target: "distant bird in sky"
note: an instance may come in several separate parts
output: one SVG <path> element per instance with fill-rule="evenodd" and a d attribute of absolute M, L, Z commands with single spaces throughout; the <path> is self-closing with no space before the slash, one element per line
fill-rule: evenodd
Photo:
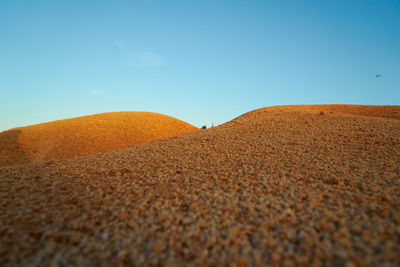
<path fill-rule="evenodd" d="M 381 78 L 383 76 L 381 74 L 377 74 L 376 77 L 377 78 Z"/>

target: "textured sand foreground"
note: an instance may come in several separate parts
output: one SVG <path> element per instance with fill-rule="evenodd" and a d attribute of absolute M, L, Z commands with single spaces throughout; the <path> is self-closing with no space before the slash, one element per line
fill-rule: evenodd
<path fill-rule="evenodd" d="M 400 261 L 400 120 L 394 114 L 399 114 L 400 107 L 368 107 L 370 112 L 365 111 L 366 107 L 348 106 L 295 106 L 259 109 L 218 127 L 160 140 L 118 151 L 61 161 L 0 168 L 0 265 L 70 266 L 173 265 L 198 265 L 219 266 L 226 264 L 240 266 L 274 264 L 293 266 L 325 265 L 330 266 L 398 266 Z M 362 111 L 362 116 L 357 115 L 357 107 Z"/>
<path fill-rule="evenodd" d="M 110 112 L 56 121 L 23 127 L 16 128 L 6 131 L 0 133 L 0 166 L 9 166 L 34 162 L 57 160 L 70 158 L 117 150 L 139 144 L 198 130 L 199 129 L 187 123 L 166 115 L 148 112 Z"/>

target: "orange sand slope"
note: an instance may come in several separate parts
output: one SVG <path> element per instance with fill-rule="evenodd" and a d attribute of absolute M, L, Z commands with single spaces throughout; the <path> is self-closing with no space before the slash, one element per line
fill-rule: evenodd
<path fill-rule="evenodd" d="M 196 127 L 172 117 L 160 114 L 147 112 L 112 112 L 61 120 L 24 127 L 16 128 L 0 133 L 0 166 L 6 166 L 40 161 L 57 160 L 122 149 L 127 147 L 198 130 Z"/>
<path fill-rule="evenodd" d="M 267 266 L 400 266 L 400 120 L 392 118 L 388 114 L 398 114 L 400 107 L 312 106 L 308 109 L 303 106 L 261 108 L 220 126 L 110 152 L 72 159 L 0 168 L 0 266 Z"/>
<path fill-rule="evenodd" d="M 266 107 L 254 110 L 244 114 L 235 119 L 242 119 L 248 116 L 254 117 L 261 113 L 267 112 L 271 110 L 299 110 L 306 111 L 312 113 L 315 111 L 321 112 L 322 111 L 324 115 L 343 114 L 362 116 L 373 117 L 377 117 L 391 119 L 400 119 L 400 106 L 380 105 L 356 105 L 334 104 L 322 104 L 318 105 L 287 105 Z"/>

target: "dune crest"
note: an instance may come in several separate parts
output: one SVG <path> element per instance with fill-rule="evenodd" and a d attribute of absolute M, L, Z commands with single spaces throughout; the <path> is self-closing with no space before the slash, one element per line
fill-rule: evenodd
<path fill-rule="evenodd" d="M 249 118 L 255 117 L 254 119 L 264 112 L 275 111 L 279 110 L 286 111 L 301 111 L 309 113 L 318 113 L 323 112 L 323 115 L 345 114 L 349 115 L 362 116 L 382 118 L 391 119 L 400 119 L 400 106 L 382 105 L 361 105 L 339 104 L 320 104 L 316 105 L 285 105 L 264 107 L 250 111 L 239 116 L 231 121 L 229 122 L 238 122 L 243 120 L 245 121 Z"/>
<path fill-rule="evenodd" d="M 24 127 L 16 128 L 0 133 L 0 166 L 7 166 L 44 161 L 65 159 L 121 149 L 131 146 L 198 130 L 199 129 L 187 123 L 169 116 L 150 112 L 111 112 L 43 123 Z"/>
<path fill-rule="evenodd" d="M 45 266 L 53 264 L 77 266 L 155 266 L 159 265 L 194 266 L 375 266 L 396 266 L 400 264 L 399 213 L 400 193 L 400 120 L 381 116 L 399 112 L 400 106 L 385 108 L 364 106 L 362 115 L 355 115 L 357 108 L 353 106 L 313 106 L 307 109 L 303 106 L 280 107 L 255 110 L 225 124 L 213 128 L 134 146 L 117 151 L 73 159 L 0 168 L 0 202 L 0 244 L 6 244 L 0 254 L 0 266 Z M 14 132 L 8 137 L 15 138 L 20 132 Z"/>

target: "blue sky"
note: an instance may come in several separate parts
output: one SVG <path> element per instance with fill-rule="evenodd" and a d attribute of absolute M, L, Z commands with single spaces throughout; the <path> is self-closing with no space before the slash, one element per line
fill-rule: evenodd
<path fill-rule="evenodd" d="M 0 131 L 14 127 L 78 116 L 113 111 L 150 111 L 170 115 L 198 126 L 223 123 L 256 108 L 274 105 L 339 103 L 400 105 L 400 0 L 279 0 L 273 1 L 241 0 L 192 0 L 82 1 L 0 0 Z M 383 76 L 376 79 L 378 73 Z"/>

